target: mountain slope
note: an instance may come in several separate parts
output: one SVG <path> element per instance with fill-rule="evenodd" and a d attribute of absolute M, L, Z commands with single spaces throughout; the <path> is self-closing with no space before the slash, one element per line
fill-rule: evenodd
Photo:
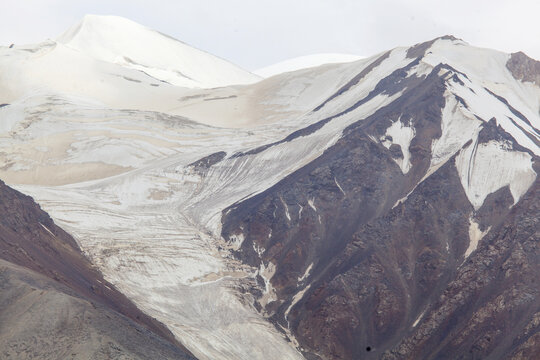
<path fill-rule="evenodd" d="M 476 48 L 450 36 L 409 47 L 398 48 L 352 63 L 329 65 L 282 74 L 242 87 L 189 90 L 174 111 L 177 116 L 134 109 L 115 109 L 64 95 L 37 95 L 13 101 L 0 109 L 10 119 L 2 135 L 2 175 L 23 192 L 33 195 L 60 225 L 74 235 L 89 258 L 109 280 L 149 315 L 164 323 L 195 356 L 202 359 L 266 359 L 269 353 L 283 359 L 321 359 L 448 357 L 453 345 L 459 354 L 484 357 L 535 352 L 537 323 L 524 321 L 538 312 L 537 287 L 531 280 L 538 271 L 534 243 L 537 238 L 534 220 L 539 155 L 540 91 L 534 72 L 537 62 L 529 58 Z M 191 121 L 204 118 L 206 123 L 240 125 L 242 129 L 216 128 Z M 504 232 L 521 222 L 523 226 L 515 233 Z M 495 330 L 488 338 L 482 337 L 487 326 Z M 49 180 L 60 168 L 68 174 Z M 509 300 L 494 310 L 495 299 Z M 503 249 L 501 241 L 516 244 Z M 527 257 L 522 256 L 520 248 L 527 248 Z"/>
<path fill-rule="evenodd" d="M 138 359 L 195 359 L 184 350 L 175 346 L 138 324 L 103 305 L 81 297 L 59 283 L 37 273 L 0 259 L 0 303 L 2 307 L 0 314 L 2 325 L 0 329 L 0 345 L 2 358 L 62 359 Z"/>
<path fill-rule="evenodd" d="M 239 84 L 247 84 L 257 82 L 260 78 L 226 61 L 194 48 L 168 36 L 142 26 L 130 20 L 115 16 L 108 16 L 86 15 L 82 21 L 71 28 L 58 38 L 58 42 L 89 56 L 95 59 L 117 64 L 143 72 L 158 80 L 178 86 L 208 88 Z"/>
<path fill-rule="evenodd" d="M 0 182 L 0 247 L 1 319 L 0 340 L 3 357 L 37 356 L 37 358 L 64 358 L 71 355 L 77 358 L 106 358 L 124 356 L 145 359 L 161 356 L 178 359 L 192 359 L 191 355 L 180 345 L 163 325 L 143 313 L 109 283 L 104 280 L 102 276 L 86 259 L 73 239 L 61 229 L 29 198 Z"/>
<path fill-rule="evenodd" d="M 469 288 L 474 282 L 464 280 L 468 264 L 497 261 L 518 256 L 523 246 L 531 246 L 538 238 L 533 199 L 537 199 L 538 147 L 537 115 L 526 118 L 511 108 L 505 99 L 488 92 L 489 96 L 482 96 L 482 103 L 494 102 L 489 108 L 480 108 L 475 97 L 481 90 L 473 85 L 476 79 L 487 87 L 498 75 L 462 73 L 447 64 L 431 62 L 444 42 L 455 41 L 444 39 L 420 45 L 426 51 L 410 59 L 410 63 L 380 81 L 368 98 L 377 92 L 400 92 L 399 98 L 345 129 L 341 138 L 321 156 L 262 193 L 223 210 L 222 235 L 236 246 L 236 257 L 260 270 L 256 274 L 265 285 L 257 296 L 262 312 L 281 327 L 295 336 L 308 358 L 353 359 L 360 358 L 454 358 L 474 352 L 478 356 L 509 356 L 525 342 L 533 349 L 540 346 L 526 322 L 540 307 L 535 299 L 539 290 L 532 280 L 539 271 L 536 253 L 532 252 L 516 267 L 527 266 L 528 271 L 511 280 L 505 280 L 500 267 L 487 266 L 485 279 L 479 280 L 473 293 Z M 482 252 L 489 245 L 479 241 L 488 234 L 486 241 L 498 243 L 509 210 L 529 193 L 523 209 L 513 208 L 525 224 L 522 233 L 512 236 L 513 246 Z M 497 308 L 498 318 L 486 324 L 485 316 L 496 300 L 505 298 L 508 303 Z M 449 293 L 465 296 L 481 293 L 476 301 L 459 299 L 459 308 Z M 520 317 L 512 317 L 513 327 L 505 321 L 515 310 L 518 305 Z M 507 274 L 518 271 L 508 262 Z M 468 337 L 455 335 L 468 328 Z M 337 101 L 347 88 L 329 101 Z M 474 60 L 493 60 L 493 55 Z M 496 70 L 505 73 L 503 62 Z M 486 333 L 485 326 L 491 327 L 493 334 Z M 467 62 L 452 63 L 457 67 Z"/>

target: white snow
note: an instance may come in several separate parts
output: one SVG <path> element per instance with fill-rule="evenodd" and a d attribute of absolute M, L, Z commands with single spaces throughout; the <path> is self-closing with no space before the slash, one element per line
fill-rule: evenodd
<path fill-rule="evenodd" d="M 317 211 L 317 209 L 314 203 L 314 198 L 310 199 L 308 199 L 308 205 L 315 211 Z"/>
<path fill-rule="evenodd" d="M 406 124 L 401 121 L 401 119 L 399 119 L 393 123 L 386 131 L 385 136 L 381 138 L 381 142 L 386 148 L 390 148 L 392 144 L 400 145 L 403 156 L 403 158 L 394 158 L 393 160 L 397 163 L 404 174 L 408 173 L 412 165 L 410 161 L 411 155 L 409 149 L 410 144 L 415 135 L 415 130 L 411 123 Z M 387 138 L 391 136 L 391 139 Z"/>
<path fill-rule="evenodd" d="M 51 230 L 44 225 L 45 224 L 40 223 L 40 224 L 50 235 L 55 236 L 51 231 Z"/>
<path fill-rule="evenodd" d="M 416 319 L 412 325 L 413 328 L 416 327 L 416 326 L 422 318 L 426 311 L 426 309 L 423 309 L 425 310 L 421 312 Z"/>
<path fill-rule="evenodd" d="M 231 63 L 189 46 L 177 40 L 124 18 L 116 16 L 108 16 L 86 15 L 82 21 L 74 26 L 58 38 L 58 42 L 98 60 L 116 64 L 143 72 L 154 78 L 177 86 L 210 88 L 238 84 L 249 84 L 261 79 L 257 76 L 239 68 Z"/>
<path fill-rule="evenodd" d="M 285 214 L 289 222 L 290 220 L 291 222 L 291 217 L 289 211 L 289 209 L 287 205 L 283 199 L 283 198 L 280 197 L 280 200 L 284 208 Z"/>
<path fill-rule="evenodd" d="M 368 116 L 401 95 L 379 95 L 351 112 L 334 119 L 312 134 L 273 146 L 260 153 L 238 157 L 228 157 L 213 166 L 202 176 L 186 165 L 219 150 L 232 154 L 281 139 L 289 133 L 317 119 L 335 114 L 337 106 L 329 106 L 315 114 L 303 114 L 281 126 L 265 125 L 243 130 L 210 127 L 156 112 L 110 109 L 100 103 L 44 92 L 21 100 L 19 120 L 28 123 L 19 129 L 16 137 L 7 137 L 0 144 L 0 162 L 25 164 L 29 169 L 24 171 L 11 167 L 1 171 L 0 175 L 23 192 L 31 194 L 58 223 L 75 236 L 82 248 L 110 281 L 116 285 L 145 312 L 163 322 L 198 358 L 258 359 L 271 352 L 285 359 L 301 358 L 300 354 L 284 340 L 280 333 L 249 305 L 249 300 L 238 300 L 237 283 L 253 276 L 254 271 L 235 263 L 224 249 L 229 248 L 220 237 L 221 211 L 236 202 L 265 190 L 289 174 L 315 159 L 338 140 L 345 127 Z M 274 298 L 270 275 L 265 267 L 268 288 L 263 301 L 265 305 Z M 117 168 L 105 162 L 117 164 L 125 161 L 133 166 Z M 45 155 L 34 146 L 46 146 L 50 151 Z M 362 83 L 363 91 L 368 91 L 368 86 L 377 82 Z M 110 151 L 95 150 L 105 145 Z M 345 99 L 351 102 L 355 99 L 349 95 Z M 309 206 L 316 209 L 313 199 Z"/>
<path fill-rule="evenodd" d="M 334 176 L 334 181 L 336 185 L 344 196 L 345 195 L 347 194 L 345 192 L 339 183 L 338 182 L 336 178 Z"/>
<path fill-rule="evenodd" d="M 540 140 L 540 135 L 536 129 L 540 129 L 540 87 L 518 81 L 512 75 L 506 67 L 509 55 L 498 51 L 470 46 L 459 40 L 437 40 L 431 47 L 422 62 L 433 67 L 440 63 L 445 63 L 468 76 L 456 75 L 465 85 L 450 82 L 450 90 L 465 100 L 472 112 L 487 121 L 495 117 L 498 123 L 522 145 L 535 153 L 540 155 L 540 149 L 524 132 L 535 138 Z M 531 122 L 532 127 L 513 114 L 507 106 L 483 89 L 486 88 L 505 99 Z M 519 129 L 510 119 L 511 119 L 525 130 Z"/>
<path fill-rule="evenodd" d="M 436 169 L 445 163 L 455 154 L 469 141 L 476 138 L 482 124 L 476 117 L 461 104 L 460 104 L 452 94 L 446 91 L 445 96 L 446 102 L 442 112 L 441 131 L 442 133 L 440 138 L 434 140 L 432 144 L 432 157 L 430 167 Z"/>
<path fill-rule="evenodd" d="M 285 60 L 254 71 L 255 74 L 265 78 L 288 72 L 290 72 L 308 68 L 316 67 L 327 64 L 352 62 L 365 58 L 362 56 L 352 54 L 330 53 L 321 53 L 319 54 L 307 55 Z"/>
<path fill-rule="evenodd" d="M 476 210 L 480 208 L 487 196 L 505 186 L 509 186 L 515 204 L 529 188 L 535 180 L 537 175 L 532 168 L 532 157 L 528 153 L 510 150 L 508 144 L 503 142 L 491 141 L 487 143 L 478 144 L 477 140 L 461 151 L 455 161 L 462 184 L 469 200 Z"/>

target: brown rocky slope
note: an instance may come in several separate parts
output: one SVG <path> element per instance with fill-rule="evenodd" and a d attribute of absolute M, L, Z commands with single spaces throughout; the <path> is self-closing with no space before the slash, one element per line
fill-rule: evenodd
<path fill-rule="evenodd" d="M 73 238 L 56 225 L 46 213 L 30 198 L 10 188 L 0 181 L 0 347 L 1 358 L 64 359 L 68 358 L 87 359 L 154 359 L 159 358 L 194 359 L 174 338 L 166 327 L 143 313 L 100 274 L 83 255 Z"/>

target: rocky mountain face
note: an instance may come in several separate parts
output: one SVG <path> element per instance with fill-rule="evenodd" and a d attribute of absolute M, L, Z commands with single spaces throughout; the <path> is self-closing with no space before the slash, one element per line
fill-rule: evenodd
<path fill-rule="evenodd" d="M 354 62 L 326 65 L 280 74 L 261 80 L 240 81 L 242 86 L 231 85 L 238 74 L 227 65 L 226 87 L 217 88 L 165 81 L 182 79 L 189 67 L 164 72 L 173 57 L 188 57 L 182 64 L 199 63 L 201 54 L 156 32 L 121 19 L 88 18 L 57 41 L 0 49 L 0 174 L 10 186 L 33 197 L 51 218 L 27 197 L 1 186 L 0 211 L 11 215 L 0 221 L 6 296 L 3 301 L 14 311 L 0 314 L 13 323 L 12 313 L 25 314 L 26 299 L 36 300 L 43 316 L 24 320 L 21 339 L 34 336 L 31 328 L 54 318 L 63 319 L 56 334 L 70 344 L 76 341 L 60 331 L 66 326 L 84 334 L 84 345 L 55 345 L 55 332 L 43 341 L 78 354 L 96 346 L 103 356 L 131 357 L 183 358 L 180 342 L 198 359 L 530 359 L 540 356 L 538 181 L 540 146 L 540 87 L 537 80 L 539 62 L 519 53 L 511 55 L 472 46 L 449 35 L 410 47 L 401 47 Z M 145 51 L 136 43 L 123 41 L 132 29 L 148 40 L 159 39 L 159 51 Z M 24 347 L 3 332 L 11 357 Z M 58 314 L 54 298 L 59 297 L 74 310 Z M 74 75 L 58 77 L 58 68 Z M 44 288 L 51 297 L 36 297 Z M 89 318 L 72 314 L 91 313 Z"/>
<path fill-rule="evenodd" d="M 468 77 L 445 64 L 436 65 L 426 77 L 405 78 L 408 71 L 420 61 L 423 55 L 379 82 L 374 91 L 403 93 L 397 100 L 345 129 L 341 138 L 321 156 L 260 194 L 235 204 L 224 211 L 222 234 L 227 239 L 245 239 L 235 254 L 238 259 L 260 269 L 257 278 L 260 290 L 254 291 L 260 311 L 279 327 L 291 333 L 308 359 L 379 359 L 535 358 L 540 350 L 538 316 L 540 287 L 535 278 L 539 273 L 538 181 L 534 175 L 520 201 L 512 194 L 512 183 L 497 187 L 479 203 L 469 199 L 466 187 L 480 177 L 478 187 L 490 186 L 486 176 L 503 176 L 510 171 L 507 165 L 490 174 L 488 169 L 478 170 L 486 160 L 476 150 L 493 146 L 529 159 L 529 174 L 537 174 L 540 167 L 539 156 L 523 147 L 493 119 L 484 119 L 473 138 L 465 142 L 468 135 L 463 136 L 457 150 L 434 167 L 436 142 L 445 136 L 453 120 L 445 119 L 447 106 L 469 109 L 468 101 L 456 96 L 449 98 L 448 88 Z M 463 161 L 476 162 L 476 168 L 460 169 Z M 412 136 L 407 150 L 399 137 Z M 389 132 L 397 124 L 401 131 Z M 416 48 L 429 48 L 429 42 Z M 538 144 L 537 131 L 533 141 Z"/>
<path fill-rule="evenodd" d="M 194 358 L 176 340 L 167 328 L 141 311 L 111 284 L 105 280 L 99 271 L 84 257 L 74 239 L 55 224 L 49 216 L 30 198 L 10 188 L 0 181 L 0 340 L 1 358 L 96 359 L 126 358 L 135 359 L 153 359 L 157 358 L 188 359 Z"/>

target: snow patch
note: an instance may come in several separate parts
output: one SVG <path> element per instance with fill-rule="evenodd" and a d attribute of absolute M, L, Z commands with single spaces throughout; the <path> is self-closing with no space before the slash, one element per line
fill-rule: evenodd
<path fill-rule="evenodd" d="M 280 199 L 284 207 L 285 214 L 288 220 L 291 221 L 291 218 L 288 207 L 284 200 L 280 197 Z"/>
<path fill-rule="evenodd" d="M 411 123 L 408 125 L 404 124 L 399 118 L 397 121 L 393 122 L 391 126 L 387 129 L 385 135 L 380 139 L 382 144 L 388 149 L 394 144 L 400 145 L 403 156 L 403 158 L 398 158 L 393 160 L 397 163 L 404 174 L 408 173 L 412 165 L 410 161 L 411 153 L 410 155 L 409 148 L 410 144 L 415 135 L 415 130 Z"/>
<path fill-rule="evenodd" d="M 477 137 L 479 131 L 482 124 L 477 118 L 460 103 L 456 99 L 448 90 L 445 94 L 446 102 L 442 111 L 441 130 L 441 135 L 438 139 L 434 139 L 431 146 L 432 152 L 432 157 L 430 167 L 436 169 L 443 165 L 469 141 Z"/>
<path fill-rule="evenodd" d="M 462 185 L 469 200 L 477 211 L 482 205 L 487 196 L 505 186 L 509 186 L 514 200 L 514 204 L 518 202 L 521 197 L 535 181 L 537 175 L 533 169 L 532 158 L 528 153 L 515 151 L 510 151 L 510 145 L 504 142 L 492 141 L 479 145 L 477 140 L 465 148 L 457 155 L 455 163 L 461 180 Z"/>
<path fill-rule="evenodd" d="M 314 203 L 314 198 L 310 199 L 308 199 L 308 205 L 315 211 L 317 211 L 317 209 Z"/>
<path fill-rule="evenodd" d="M 258 254 L 259 258 L 261 258 L 265 251 L 265 248 L 258 245 L 254 242 L 252 243 L 254 251 Z"/>
<path fill-rule="evenodd" d="M 483 232 L 480 230 L 479 225 L 471 216 L 469 219 L 469 238 L 470 240 L 469 245 L 464 255 L 466 260 L 471 253 L 475 251 L 477 247 L 480 240 L 490 231 L 491 227 L 489 227 Z"/>
<path fill-rule="evenodd" d="M 299 204 L 296 204 L 299 206 L 298 217 L 300 219 L 301 219 L 303 208 L 303 206 Z"/>

